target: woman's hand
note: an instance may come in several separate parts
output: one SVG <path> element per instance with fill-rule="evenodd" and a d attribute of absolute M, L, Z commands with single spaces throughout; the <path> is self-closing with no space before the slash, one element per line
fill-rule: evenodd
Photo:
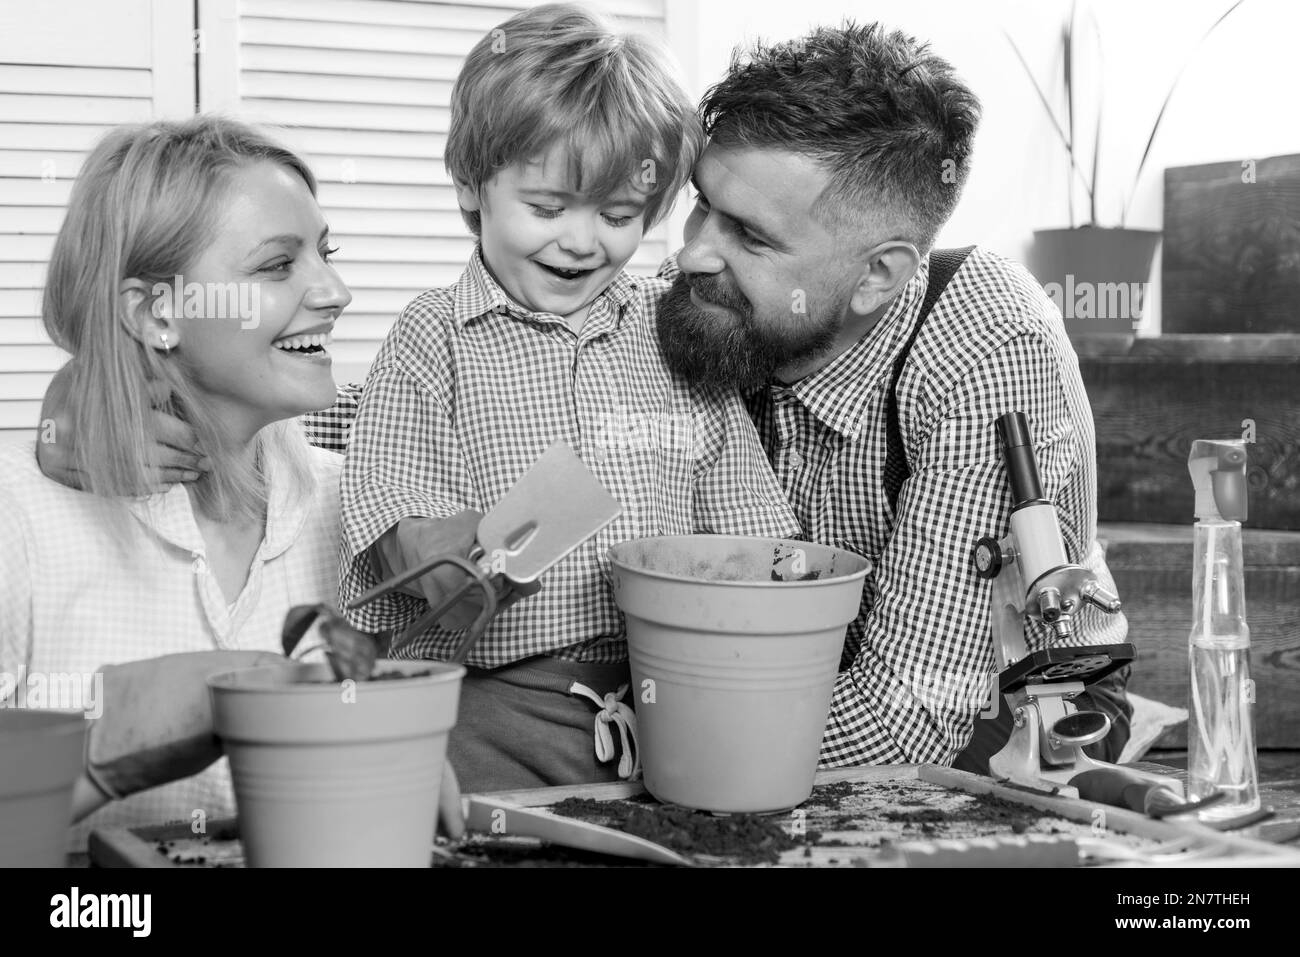
<path fill-rule="evenodd" d="M 193 431 L 186 423 L 164 411 L 170 394 L 164 383 L 154 382 L 150 389 L 151 410 L 145 421 L 153 451 L 149 487 L 141 493 L 163 491 L 176 483 L 194 481 L 210 468 L 210 464 L 197 449 L 197 441 Z M 65 486 L 80 490 L 85 490 L 85 477 L 76 465 L 76 435 L 73 426 L 74 418 L 70 392 L 73 365 L 69 361 L 56 373 L 44 397 L 36 449 L 37 466 L 49 478 Z"/>
<path fill-rule="evenodd" d="M 223 748 L 214 734 L 207 677 L 227 671 L 287 661 L 278 654 L 253 651 L 216 651 L 167 655 L 103 668 L 102 715 L 92 721 L 88 735 L 85 771 L 74 792 L 74 820 L 80 819 L 108 801 L 199 773 L 221 757 Z"/>

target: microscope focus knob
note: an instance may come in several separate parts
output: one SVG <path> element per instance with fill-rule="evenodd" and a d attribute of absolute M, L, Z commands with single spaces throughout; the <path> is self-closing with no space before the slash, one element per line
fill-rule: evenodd
<path fill-rule="evenodd" d="M 980 578 L 993 579 L 998 575 L 1004 563 L 1004 558 L 1001 546 L 996 538 L 985 537 L 978 540 L 972 551 L 972 556 L 977 574 Z"/>

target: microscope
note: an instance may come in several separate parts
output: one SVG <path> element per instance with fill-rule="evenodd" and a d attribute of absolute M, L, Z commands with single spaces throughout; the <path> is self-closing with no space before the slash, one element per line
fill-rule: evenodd
<path fill-rule="evenodd" d="M 1007 745 L 990 760 L 990 774 L 996 779 L 1038 791 L 1117 804 L 1157 816 L 1185 809 L 1181 782 L 1170 777 L 1123 768 L 1088 757 L 1083 748 L 1106 737 L 1111 725 L 1109 716 L 1097 711 L 1078 711 L 1072 701 L 1084 689 L 1134 659 L 1136 650 L 1131 643 L 1092 645 L 1076 643 L 1076 618 L 1088 603 L 1108 614 L 1118 613 L 1122 603 L 1091 571 L 1067 559 L 1054 503 L 1044 497 L 1027 417 L 1022 412 L 1008 412 L 995 420 L 1013 498 L 1009 533 L 1002 538 L 984 537 L 972 549 L 976 574 L 991 581 L 990 615 L 1000 691 L 1011 711 L 1014 727 Z M 1030 622 L 1043 624 L 1049 632 L 1049 646 L 1030 653 L 1025 630 Z"/>

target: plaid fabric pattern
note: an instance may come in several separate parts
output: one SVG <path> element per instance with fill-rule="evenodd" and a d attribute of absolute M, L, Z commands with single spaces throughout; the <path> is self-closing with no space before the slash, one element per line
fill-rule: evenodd
<path fill-rule="evenodd" d="M 357 384 L 345 384 L 337 387 L 336 404 L 328 409 L 304 415 L 301 419 L 307 439 L 313 446 L 342 455 L 346 452 L 363 388 Z"/>
<path fill-rule="evenodd" d="M 238 599 L 228 604 L 207 564 L 207 551 L 184 486 L 130 502 L 119 516 L 117 502 L 66 488 L 39 474 L 32 443 L 0 448 L 0 697 L 0 705 L 77 708 L 78 701 L 27 701 L 24 694 L 40 676 L 79 676 L 84 686 L 104 666 L 182 652 L 242 649 L 281 652 L 280 634 L 286 614 L 294 605 L 333 601 L 337 589 L 339 456 L 312 449 L 316 488 L 311 498 L 298 498 L 280 477 L 275 461 L 268 462 L 269 498 L 266 531 Z M 228 764 L 224 759 L 192 777 L 133 795 L 98 810 L 69 831 L 70 850 L 81 850 L 91 829 L 191 819 L 192 810 L 203 809 L 209 821 L 235 814 Z"/>
<path fill-rule="evenodd" d="M 854 550 L 872 561 L 859 616 L 849 628 L 821 755 L 822 766 L 909 762 L 950 763 L 965 746 L 988 695 L 993 666 L 988 583 L 975 575 L 969 552 L 978 537 L 1008 532 L 1011 496 L 993 422 L 1004 411 L 1023 411 L 1029 418 L 1045 492 L 1056 504 L 1068 558 L 1093 570 L 1108 588 L 1114 585 L 1096 540 L 1095 429 L 1076 359 L 1058 311 L 1024 268 L 978 248 L 967 259 L 924 324 L 897 386 L 898 415 L 911 475 L 902 487 L 895 515 L 881 482 L 886 453 L 886 393 L 890 371 L 921 306 L 928 276 L 928 259 L 872 331 L 824 368 L 791 386 L 773 385 L 746 398 L 776 473 L 809 539 Z M 1077 643 L 1123 642 L 1128 628 L 1123 615 L 1107 616 L 1090 605 L 1077 618 Z M 1031 650 L 1045 646 L 1049 633 L 1040 627 L 1030 638 Z M 671 278 L 671 262 L 660 274 Z"/>
<path fill-rule="evenodd" d="M 647 536 L 698 532 L 787 537 L 798 533 L 798 525 L 773 476 L 741 398 L 733 393 L 688 387 L 663 367 L 654 327 L 656 305 L 668 284 L 621 273 L 597 299 L 577 335 L 561 317 L 524 310 L 490 276 L 477 249 L 461 280 L 452 287 L 427 291 L 408 304 L 388 335 L 369 373 L 341 479 L 343 535 L 340 594 L 343 604 L 378 582 L 368 548 L 405 516 L 447 517 L 467 508 L 487 512 L 554 440 L 562 439 L 577 451 L 624 508 L 621 516 L 547 573 L 542 591 L 500 613 L 470 656 L 469 664 L 492 668 L 540 654 L 583 662 L 612 663 L 627 659 L 623 622 L 609 591 L 607 549 L 617 542 Z M 371 631 L 404 628 L 426 609 L 424 600 L 393 594 L 348 614 L 356 626 Z M 437 627 L 403 651 L 413 657 L 446 658 L 459 636 Z M 345 429 L 318 418 L 317 433 L 345 434 Z"/>

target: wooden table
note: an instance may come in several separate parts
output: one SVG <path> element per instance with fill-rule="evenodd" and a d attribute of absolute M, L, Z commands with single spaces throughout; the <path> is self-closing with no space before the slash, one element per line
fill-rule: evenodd
<path fill-rule="evenodd" d="M 1195 822 L 1156 821 L 1125 809 L 1105 807 L 1105 826 L 1117 834 L 1126 834 L 1150 841 L 1167 841 L 1191 837 L 1204 847 L 1212 847 L 1223 856 L 1197 859 L 1197 866 L 1300 866 L 1300 842 L 1287 847 L 1262 840 L 1270 823 L 1300 821 L 1300 775 L 1270 780 L 1262 789 L 1263 803 L 1274 807 L 1278 815 L 1269 822 L 1233 833 L 1218 832 Z M 873 786 L 914 780 L 973 794 L 985 793 L 1085 825 L 1097 823 L 1097 804 L 1033 793 L 1000 785 L 987 778 L 936 766 L 886 766 L 828 770 L 817 773 L 818 786 L 845 782 L 862 783 L 867 794 Z M 191 836 L 187 825 L 98 832 L 91 838 L 94 862 L 106 866 L 151 867 L 180 867 L 157 849 L 159 840 L 177 840 L 182 846 Z M 569 786 L 497 793 L 493 795 L 524 806 L 545 807 L 571 797 L 608 801 L 631 798 L 644 792 L 640 784 L 617 783 Z M 812 845 L 783 853 L 779 863 L 790 866 L 849 866 L 854 863 L 852 848 L 840 843 L 833 846 Z M 1267 752 L 1262 754 L 1261 768 L 1289 775 L 1300 766 L 1300 752 L 1276 757 Z M 213 834 L 219 833 L 221 822 L 212 823 Z M 807 827 L 812 830 L 817 823 L 810 819 Z M 1169 755 L 1171 765 L 1179 756 Z"/>

